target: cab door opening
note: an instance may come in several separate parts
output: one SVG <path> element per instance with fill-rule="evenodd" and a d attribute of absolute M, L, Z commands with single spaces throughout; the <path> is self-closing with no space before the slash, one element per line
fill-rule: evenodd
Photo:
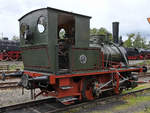
<path fill-rule="evenodd" d="M 69 69 L 69 49 L 73 46 L 75 45 L 75 21 L 74 16 L 73 16 L 69 14 L 59 14 L 58 17 L 58 60 L 59 70 L 65 69 Z"/>

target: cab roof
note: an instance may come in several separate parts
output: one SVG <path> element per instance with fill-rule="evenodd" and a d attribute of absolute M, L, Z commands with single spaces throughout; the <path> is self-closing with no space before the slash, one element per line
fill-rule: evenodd
<path fill-rule="evenodd" d="M 92 17 L 88 16 L 76 13 L 66 11 L 62 10 L 49 7 L 45 8 L 42 8 L 34 10 L 28 13 L 21 17 L 18 21 L 19 21 L 25 17 L 26 16 L 32 13 L 37 11 L 46 9 L 49 10 L 53 10 L 58 12 L 65 13 L 78 16 L 82 16 L 87 18 L 91 18 Z"/>

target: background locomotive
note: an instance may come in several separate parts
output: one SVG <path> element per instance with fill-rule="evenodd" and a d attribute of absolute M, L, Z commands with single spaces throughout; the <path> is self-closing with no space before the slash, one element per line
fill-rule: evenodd
<path fill-rule="evenodd" d="M 127 52 L 127 58 L 130 60 L 139 60 L 150 59 L 150 50 L 143 49 L 131 48 L 125 48 Z"/>
<path fill-rule="evenodd" d="M 133 88 L 137 86 L 136 82 L 139 78 L 133 73 L 145 71 L 145 68 L 135 67 L 129 67 L 125 49 L 119 45 L 118 41 L 119 23 L 114 21 L 113 26 L 113 34 L 114 42 L 110 42 L 107 36 L 92 36 L 98 41 L 89 43 L 90 36 L 90 32 L 89 22 L 91 17 L 83 15 L 51 8 L 48 7 L 32 11 L 25 15 L 19 19 L 20 23 L 20 41 L 21 47 L 24 66 L 24 71 L 21 73 L 17 73 L 23 75 L 19 84 L 23 87 L 29 89 L 34 89 L 38 88 L 42 91 L 34 96 L 36 97 L 42 94 L 46 96 L 52 96 L 56 98 L 64 104 L 70 104 L 76 101 L 91 100 L 98 98 L 106 92 L 110 94 L 116 94 L 120 93 L 124 89 Z"/>
<path fill-rule="evenodd" d="M 140 55 L 143 56 L 143 59 L 150 59 L 150 50 L 148 48 L 147 50 L 143 49 L 139 49 Z"/>
<path fill-rule="evenodd" d="M 143 59 L 143 58 L 140 54 L 139 50 L 136 48 L 125 48 L 127 52 L 127 58 L 130 60 L 134 60 Z"/>
<path fill-rule="evenodd" d="M 18 41 L 8 40 L 8 38 L 2 38 L 0 41 L 0 61 L 9 61 L 7 60 L 12 61 L 21 60 L 21 55 L 20 46 L 20 42 Z"/>

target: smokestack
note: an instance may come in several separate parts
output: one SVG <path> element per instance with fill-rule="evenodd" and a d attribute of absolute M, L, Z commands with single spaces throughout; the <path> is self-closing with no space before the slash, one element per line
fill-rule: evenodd
<path fill-rule="evenodd" d="M 119 44 L 119 22 L 113 22 L 113 27 L 112 25 L 113 29 L 113 42 L 117 44 Z"/>

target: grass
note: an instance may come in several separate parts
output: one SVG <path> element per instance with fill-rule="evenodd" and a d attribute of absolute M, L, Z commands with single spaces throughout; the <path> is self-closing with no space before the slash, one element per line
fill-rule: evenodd
<path fill-rule="evenodd" d="M 127 109 L 130 107 L 135 106 L 135 105 L 149 101 L 150 101 L 150 96 L 143 96 L 137 95 L 139 96 L 129 95 L 130 96 L 126 96 L 121 99 L 126 102 L 125 104 L 117 106 L 111 109 L 111 111 L 106 111 L 108 110 L 102 111 L 95 111 L 91 113 L 112 113 L 113 112 L 114 113 L 115 111 L 119 111 Z M 144 107 L 146 108 L 142 111 L 136 113 L 150 113 L 150 108 L 148 107 Z"/>
<path fill-rule="evenodd" d="M 141 66 L 146 65 L 150 65 L 150 60 L 145 60 L 147 61 L 144 61 L 140 63 L 134 64 L 134 66 Z"/>
<path fill-rule="evenodd" d="M 129 92 L 138 90 L 146 88 L 150 88 L 150 84 L 148 83 L 144 84 L 138 85 L 138 87 L 136 87 L 136 88 L 123 91 L 123 93 L 128 93 Z"/>
<path fill-rule="evenodd" d="M 126 103 L 126 104 L 118 106 L 114 109 L 119 110 L 125 109 L 129 107 L 137 104 L 142 102 L 149 101 L 150 101 L 150 96 L 140 96 L 142 95 L 137 96 L 129 95 L 130 96 L 126 96 L 121 99 L 127 102 Z M 150 88 L 150 84 L 148 83 L 146 84 L 142 84 L 137 87 L 133 89 L 130 89 L 126 91 L 123 91 L 123 93 L 127 93 L 133 91 L 134 91 L 146 88 Z"/>
<path fill-rule="evenodd" d="M 150 65 L 150 60 L 147 60 L 147 61 L 140 63 L 138 64 L 142 66 L 145 64 Z"/>
<path fill-rule="evenodd" d="M 121 101 L 123 101 L 126 103 L 121 105 L 118 106 L 118 105 L 115 107 L 111 109 L 111 112 L 110 110 L 100 111 L 95 111 L 91 113 L 112 113 L 112 112 L 124 110 L 129 108 L 130 107 L 135 106 L 135 105 L 149 101 L 150 101 L 150 96 L 143 96 L 142 93 L 143 93 L 147 93 L 144 91 L 141 93 L 142 92 L 140 92 L 135 95 L 128 95 L 121 98 Z M 129 91 L 123 91 L 123 93 L 126 93 L 132 91 L 139 90 L 141 89 L 150 87 L 150 84 L 148 83 L 146 84 L 142 84 L 137 87 L 133 89 L 127 90 Z M 150 107 L 144 107 L 146 108 L 142 111 L 136 113 L 150 113 Z"/>
<path fill-rule="evenodd" d="M 150 113 L 150 107 L 145 106 L 145 109 L 143 111 L 135 112 L 136 113 Z"/>
<path fill-rule="evenodd" d="M 147 101 L 150 101 L 150 96 L 142 96 L 138 95 L 140 96 L 128 95 L 130 96 L 126 96 L 121 99 L 124 101 L 126 101 L 126 104 L 121 105 L 114 108 L 114 110 L 121 110 L 126 109 L 130 107 L 134 106 L 140 103 L 143 103 Z"/>
<path fill-rule="evenodd" d="M 9 68 L 9 70 L 14 70 L 18 69 L 23 70 L 24 68 L 24 66 L 22 65 L 10 65 Z"/>
<path fill-rule="evenodd" d="M 96 111 L 91 113 L 113 113 L 109 111 L 104 112 L 106 111 L 99 112 L 101 111 Z"/>

